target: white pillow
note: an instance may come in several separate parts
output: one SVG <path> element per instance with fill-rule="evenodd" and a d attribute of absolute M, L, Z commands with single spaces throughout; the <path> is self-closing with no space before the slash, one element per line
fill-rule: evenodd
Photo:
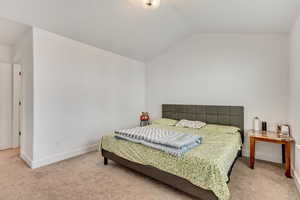
<path fill-rule="evenodd" d="M 197 129 L 201 128 L 206 125 L 206 123 L 199 121 L 193 121 L 182 119 L 184 120 L 180 120 L 176 125 L 178 127 L 183 127 L 192 128 L 196 128 L 194 129 L 199 128 Z"/>

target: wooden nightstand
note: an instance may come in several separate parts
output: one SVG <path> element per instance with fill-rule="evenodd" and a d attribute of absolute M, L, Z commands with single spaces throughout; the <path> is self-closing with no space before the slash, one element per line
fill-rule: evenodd
<path fill-rule="evenodd" d="M 287 137 L 283 136 L 276 132 L 266 131 L 254 131 L 252 130 L 248 132 L 248 133 L 250 144 L 250 158 L 249 167 L 254 170 L 255 156 L 255 145 L 257 141 L 264 142 L 268 142 L 273 143 L 282 144 L 282 146 L 283 154 L 282 152 L 283 161 L 285 164 L 285 175 L 290 178 L 291 178 L 291 166 L 290 162 L 291 162 L 290 154 L 291 148 L 291 143 L 295 140 L 291 137 Z"/>

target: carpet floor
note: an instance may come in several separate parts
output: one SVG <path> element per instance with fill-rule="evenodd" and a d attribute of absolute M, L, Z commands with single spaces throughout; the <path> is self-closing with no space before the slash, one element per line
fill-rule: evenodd
<path fill-rule="evenodd" d="M 108 166 L 103 166 L 103 161 L 98 152 L 94 152 L 34 170 L 28 168 L 22 160 L 18 156 L 18 150 L 9 150 L 5 151 L 0 151 L 0 200 L 103 200 L 133 200 L 137 199 L 142 200 L 191 200 L 196 199 L 156 181 L 134 172 L 110 161 Z M 278 165 L 260 161 L 256 162 L 255 170 L 250 170 L 247 165 L 247 161 L 245 158 L 238 160 L 234 168 L 229 186 L 231 194 L 231 200 L 300 200 L 298 192 L 293 179 L 285 178 L 283 169 Z"/>

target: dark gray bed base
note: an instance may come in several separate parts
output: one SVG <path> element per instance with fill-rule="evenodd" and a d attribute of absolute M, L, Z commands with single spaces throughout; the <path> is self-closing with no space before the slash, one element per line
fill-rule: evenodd
<path fill-rule="evenodd" d="M 107 165 L 108 163 L 108 159 L 113 161 L 135 171 L 159 181 L 175 188 L 188 194 L 196 197 L 203 200 L 218 200 L 218 199 L 214 194 L 212 191 L 209 191 L 196 186 L 184 179 L 175 175 L 168 173 L 158 169 L 151 166 L 147 166 L 143 165 L 133 162 L 127 160 L 103 149 L 102 150 L 102 155 L 104 158 L 104 164 Z"/>
<path fill-rule="evenodd" d="M 138 163 L 133 162 L 123 158 L 115 154 L 110 152 L 103 149 L 101 149 L 102 156 L 104 157 L 104 165 L 108 165 L 108 160 L 111 160 L 121 165 L 140 173 L 147 176 L 166 184 L 178 190 L 190 195 L 198 198 L 201 200 L 218 200 L 218 199 L 212 191 L 203 189 L 194 185 L 187 180 L 178 176 L 174 175 L 151 166 L 142 165 Z M 230 176 L 234 165 L 239 156 L 237 156 L 228 172 L 228 180 L 227 184 L 230 180 Z"/>
<path fill-rule="evenodd" d="M 180 119 L 199 120 L 211 124 L 217 124 L 235 126 L 239 127 L 242 140 L 244 142 L 244 108 L 239 106 L 216 106 L 194 105 L 162 105 L 162 118 Z M 101 148 L 101 152 L 104 159 L 104 165 L 108 165 L 108 159 L 120 164 L 133 170 L 157 180 L 175 188 L 188 194 L 196 197 L 203 200 L 216 200 L 218 199 L 213 192 L 196 186 L 191 183 L 185 179 L 169 173 L 163 171 L 151 166 L 147 166 L 136 163 L 125 159 L 113 153 L 107 151 Z M 228 172 L 228 183 L 230 180 L 230 176 L 234 165 L 238 157 L 242 156 L 242 151 L 239 151 Z"/>

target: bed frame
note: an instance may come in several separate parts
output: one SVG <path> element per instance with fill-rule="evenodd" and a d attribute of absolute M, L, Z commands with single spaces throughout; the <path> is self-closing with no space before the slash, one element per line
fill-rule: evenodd
<path fill-rule="evenodd" d="M 234 126 L 239 127 L 242 140 L 244 143 L 244 108 L 240 106 L 222 106 L 200 105 L 186 105 L 164 104 L 162 107 L 162 117 L 167 118 L 181 120 L 179 119 L 197 120 L 205 122 L 211 124 L 216 124 Z M 157 180 L 175 188 L 179 190 L 203 200 L 216 200 L 218 199 L 213 192 L 199 187 L 194 185 L 185 179 L 169 173 L 163 171 L 154 167 L 150 166 L 143 165 L 127 160 L 115 154 L 105 150 L 101 148 L 102 155 L 104 158 L 104 165 L 108 165 L 108 159 L 120 164 L 133 170 Z M 230 180 L 231 172 L 235 163 L 238 158 L 242 156 L 242 151 L 238 151 L 236 158 L 228 172 L 228 180 Z"/>

